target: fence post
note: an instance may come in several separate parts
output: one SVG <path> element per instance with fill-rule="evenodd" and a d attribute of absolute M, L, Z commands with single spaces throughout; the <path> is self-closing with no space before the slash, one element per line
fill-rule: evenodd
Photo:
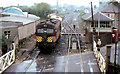
<path fill-rule="evenodd" d="M 109 68 L 108 67 L 110 63 L 110 57 L 111 49 L 111 45 L 107 45 L 106 48 L 106 73 L 110 72 L 109 71 Z"/>
<path fill-rule="evenodd" d="M 14 41 L 12 41 L 12 45 L 13 55 L 13 59 L 15 62 L 15 45 Z"/>

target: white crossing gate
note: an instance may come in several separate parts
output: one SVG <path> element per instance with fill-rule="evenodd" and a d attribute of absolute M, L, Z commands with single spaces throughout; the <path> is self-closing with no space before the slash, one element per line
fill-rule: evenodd
<path fill-rule="evenodd" d="M 105 60 L 101 54 L 97 49 L 96 44 L 96 42 L 94 40 L 93 47 L 94 54 L 96 58 L 100 69 L 102 73 L 106 73 L 106 64 Z"/>
<path fill-rule="evenodd" d="M 15 59 L 15 46 L 14 49 L 8 52 L 2 56 L 0 58 L 0 74 L 5 70 L 11 65 L 14 63 Z"/>

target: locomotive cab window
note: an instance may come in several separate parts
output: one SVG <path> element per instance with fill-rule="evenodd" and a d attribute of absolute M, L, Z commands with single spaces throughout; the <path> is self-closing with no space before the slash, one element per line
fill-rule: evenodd
<path fill-rule="evenodd" d="M 47 29 L 47 33 L 53 33 L 53 29 Z"/>
<path fill-rule="evenodd" d="M 55 31 L 53 29 L 49 29 L 45 28 L 43 29 L 39 29 L 38 28 L 37 33 L 53 33 Z"/>
<path fill-rule="evenodd" d="M 44 31 L 44 29 L 39 29 L 38 28 L 37 33 L 43 33 Z"/>

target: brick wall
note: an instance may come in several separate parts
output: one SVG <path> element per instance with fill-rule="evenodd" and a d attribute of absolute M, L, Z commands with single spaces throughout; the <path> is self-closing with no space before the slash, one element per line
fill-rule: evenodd
<path fill-rule="evenodd" d="M 102 45 L 100 46 L 105 46 L 107 44 L 111 44 L 112 42 L 112 34 L 110 33 L 100 33 L 100 37 Z M 89 32 L 88 34 L 89 38 L 88 36 L 89 39 L 89 42 L 92 43 L 92 32 Z M 97 37 L 98 37 L 96 32 L 96 36 L 94 37 L 96 37 L 95 41 L 97 41 Z"/>

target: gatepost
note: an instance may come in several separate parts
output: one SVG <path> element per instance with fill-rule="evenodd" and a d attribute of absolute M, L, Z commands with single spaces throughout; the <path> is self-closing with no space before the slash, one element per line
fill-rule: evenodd
<path fill-rule="evenodd" d="M 109 44 L 107 47 L 106 45 L 106 74 L 109 74 L 109 69 L 110 59 L 111 47 Z"/>

